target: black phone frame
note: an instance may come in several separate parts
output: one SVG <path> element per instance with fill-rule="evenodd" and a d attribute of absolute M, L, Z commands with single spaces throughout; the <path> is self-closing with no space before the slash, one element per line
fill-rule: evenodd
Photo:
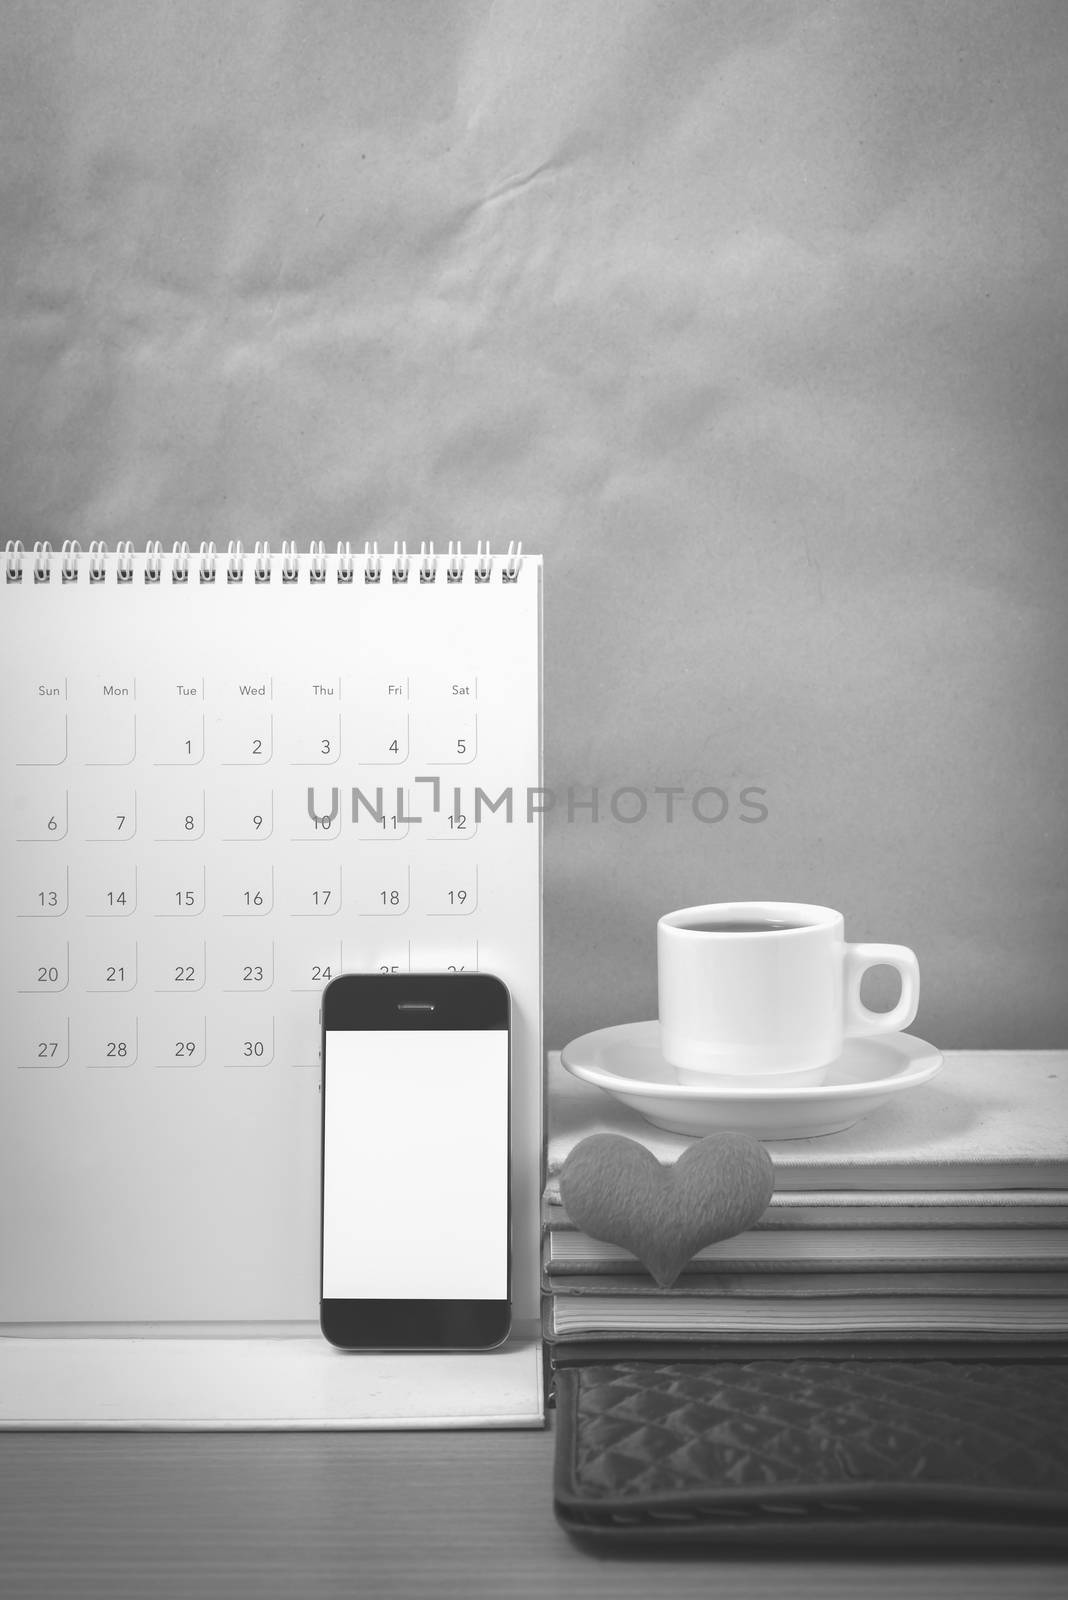
<path fill-rule="evenodd" d="M 512 1113 L 511 995 L 502 980 L 490 974 L 434 972 L 417 974 L 341 974 L 323 988 L 321 1009 L 320 1096 L 320 1327 L 325 1338 L 338 1349 L 391 1352 L 476 1351 L 493 1349 L 507 1341 L 511 1323 L 511 1289 L 513 1265 L 511 1121 Z M 507 1195 L 507 1296 L 502 1300 L 437 1300 L 328 1299 L 323 1296 L 323 1270 L 327 1080 L 327 1031 L 389 1030 L 419 1032 L 463 1030 L 505 1031 L 507 1035 L 507 1116 L 508 1138 Z"/>

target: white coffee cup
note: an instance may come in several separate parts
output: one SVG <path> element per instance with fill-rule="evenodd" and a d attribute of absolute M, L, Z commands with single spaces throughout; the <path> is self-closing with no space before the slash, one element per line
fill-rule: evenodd
<path fill-rule="evenodd" d="M 827 907 L 779 902 L 748 901 L 689 907 L 663 916 L 658 922 L 658 972 L 661 1051 L 682 1084 L 764 1089 L 818 1084 L 842 1051 L 844 1038 L 882 1034 L 906 1028 L 917 1014 L 920 972 L 914 951 L 898 944 L 846 943 L 842 914 Z M 862 974 L 877 964 L 895 967 L 901 978 L 901 997 L 888 1012 L 873 1012 L 859 999 Z"/>

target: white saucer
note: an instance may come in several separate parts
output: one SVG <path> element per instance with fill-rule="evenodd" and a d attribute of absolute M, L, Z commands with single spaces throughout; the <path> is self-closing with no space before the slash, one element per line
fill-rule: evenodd
<path fill-rule="evenodd" d="M 573 1076 L 607 1091 L 659 1128 L 693 1137 L 727 1129 L 747 1132 L 763 1139 L 803 1138 L 844 1131 L 893 1096 L 930 1080 L 942 1066 L 942 1054 L 929 1044 L 906 1033 L 891 1033 L 868 1039 L 850 1040 L 821 1085 L 761 1090 L 681 1085 L 659 1051 L 659 1022 L 649 1021 L 606 1028 L 575 1039 L 562 1050 L 561 1063 Z"/>

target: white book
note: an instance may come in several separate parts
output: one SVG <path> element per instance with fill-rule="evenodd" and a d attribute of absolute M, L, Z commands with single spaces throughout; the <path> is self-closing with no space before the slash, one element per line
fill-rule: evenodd
<path fill-rule="evenodd" d="M 901 1194 L 915 1191 L 1045 1189 L 1068 1192 L 1068 1051 L 948 1051 L 941 1071 L 929 1082 L 894 1097 L 848 1130 L 815 1138 L 766 1141 L 778 1191 L 884 1191 Z M 549 1057 L 549 1123 L 547 1200 L 559 1202 L 559 1171 L 568 1154 L 580 1140 L 595 1132 L 616 1132 L 639 1141 L 663 1162 L 672 1163 L 694 1140 L 656 1128 L 607 1093 L 572 1077 L 554 1054 Z"/>
<path fill-rule="evenodd" d="M 698 1268 L 720 1265 L 733 1272 L 799 1271 L 810 1265 L 824 1271 L 835 1267 L 881 1270 L 955 1266 L 1010 1270 L 1022 1268 L 1068 1269 L 1068 1230 L 1050 1229 L 924 1229 L 828 1230 L 751 1230 L 702 1248 L 693 1259 Z M 548 1270 L 583 1272 L 610 1267 L 617 1272 L 637 1258 L 619 1246 L 598 1240 L 576 1230 L 555 1230 L 547 1235 L 546 1248 Z"/>
<path fill-rule="evenodd" d="M 758 1230 L 783 1230 L 825 1228 L 1011 1228 L 1068 1228 L 1068 1193 L 1058 1190 L 927 1190 L 914 1192 L 826 1190 L 800 1191 L 782 1190 L 773 1194 L 766 1211 L 754 1226 Z M 561 1204 L 545 1203 L 542 1218 L 548 1229 L 565 1230 L 574 1227 Z"/>
<path fill-rule="evenodd" d="M 547 1319 L 547 1333 L 556 1338 L 671 1336 L 737 1336 L 748 1339 L 757 1335 L 859 1337 L 887 1336 L 910 1339 L 948 1334 L 966 1338 L 1031 1335 L 1046 1336 L 1068 1334 L 1068 1300 L 932 1296 L 918 1299 L 889 1296 L 861 1299 L 789 1300 L 690 1299 L 584 1295 L 554 1297 Z"/>

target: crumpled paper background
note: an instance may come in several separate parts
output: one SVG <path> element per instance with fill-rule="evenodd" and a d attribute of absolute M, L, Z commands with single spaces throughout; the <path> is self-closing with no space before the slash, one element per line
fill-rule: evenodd
<path fill-rule="evenodd" d="M 175 540 L 521 540 L 546 556 L 546 777 L 560 797 L 546 832 L 546 1038 L 554 1046 L 588 1026 L 655 1015 L 655 917 L 676 905 L 747 895 L 815 900 L 843 908 L 850 937 L 905 941 L 918 949 L 926 983 L 917 1029 L 943 1046 L 1064 1045 L 1068 1019 L 1066 837 L 1068 282 L 1068 9 L 1054 2 L 725 3 L 287 3 L 283 0 L 7 0 L 0 23 L 0 500 L 5 538 Z M 728 813 L 716 823 L 693 816 L 691 796 L 719 787 Z M 613 817 L 610 798 L 623 787 L 646 798 L 643 820 Z M 566 788 L 601 805 L 566 819 Z M 748 785 L 764 790 L 762 822 L 739 798 Z M 657 787 L 684 790 L 670 824 Z"/>

